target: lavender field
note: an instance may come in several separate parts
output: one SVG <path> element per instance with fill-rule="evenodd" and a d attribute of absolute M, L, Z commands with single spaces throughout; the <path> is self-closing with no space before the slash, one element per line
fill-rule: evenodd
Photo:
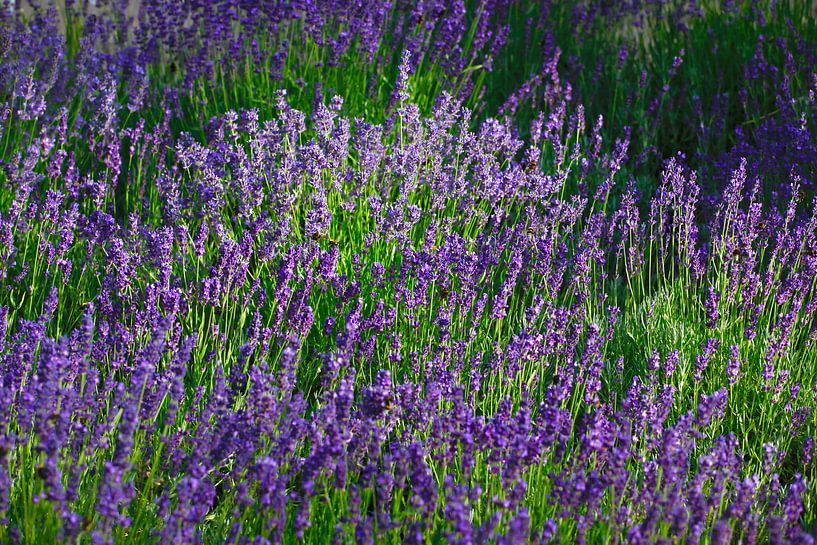
<path fill-rule="evenodd" d="M 0 22 L 0 544 L 675 544 L 815 544 L 817 530 L 817 3 L 801 1 L 559 0 L 202 0 L 78 1 L 6 3 Z"/>

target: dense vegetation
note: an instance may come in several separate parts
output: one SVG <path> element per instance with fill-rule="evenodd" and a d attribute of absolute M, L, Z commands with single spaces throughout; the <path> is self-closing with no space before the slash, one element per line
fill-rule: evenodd
<path fill-rule="evenodd" d="M 63 2 L 3 11 L 0 22 L 0 543 L 248 543 L 813 543 L 817 535 L 817 198 L 817 16 L 808 2 L 479 0 L 410 2 L 143 0 L 139 2 Z"/>

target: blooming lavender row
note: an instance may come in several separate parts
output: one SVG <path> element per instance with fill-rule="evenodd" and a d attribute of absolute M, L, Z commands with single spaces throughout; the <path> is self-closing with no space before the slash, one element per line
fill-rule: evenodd
<path fill-rule="evenodd" d="M 813 543 L 817 529 L 815 444 L 817 393 L 817 216 L 808 181 L 794 168 L 779 185 L 741 156 L 711 198 L 681 154 L 663 162 L 654 190 L 645 195 L 630 170 L 637 127 L 606 137 L 603 117 L 588 118 L 559 74 L 558 53 L 546 68 L 546 99 L 522 137 L 514 117 L 476 119 L 468 93 L 440 92 L 428 116 L 416 89 L 423 81 L 423 44 L 402 55 L 383 116 L 350 117 L 340 95 L 318 96 L 310 112 L 297 109 L 282 89 L 268 98 L 270 109 L 228 110 L 185 127 L 184 92 L 139 96 L 117 70 L 131 62 L 89 51 L 99 66 L 60 64 L 58 32 L 8 35 L 39 37 L 40 42 L 17 42 L 18 65 L 4 65 L 12 94 L 3 120 L 0 216 L 0 543 L 132 543 Z M 145 4 L 152 36 L 171 36 L 161 54 L 184 51 L 210 35 L 200 59 L 253 59 L 246 40 L 218 56 L 236 19 L 255 3 L 183 4 Z M 327 20 L 359 37 L 332 47 L 366 47 L 366 18 L 350 7 L 314 12 L 302 28 L 318 42 Z M 278 16 L 295 32 L 303 5 L 257 15 L 264 29 Z M 506 114 L 527 101 L 526 91 L 507 102 Z M 46 64 L 28 72 L 25 59 L 53 60 Z M 633 12 L 599 9 L 606 17 L 629 17 Z M 771 185 L 781 198 L 765 199 Z"/>
<path fill-rule="evenodd" d="M 414 63 L 423 62 L 431 79 L 455 81 L 459 97 L 476 99 L 482 90 L 469 74 L 489 72 L 508 32 L 508 13 L 514 3 L 508 0 L 484 1 L 476 8 L 466 6 L 466 2 L 420 2 L 394 1 L 352 2 L 335 0 L 262 2 L 242 0 L 192 1 L 140 0 L 136 1 L 79 1 L 35 3 L 30 10 L 1 10 L 3 66 L 0 70 L 0 87 L 24 104 L 19 113 L 23 120 L 46 113 L 46 102 L 84 108 L 81 102 L 104 85 L 126 92 L 130 111 L 142 110 L 157 93 L 178 113 L 191 116 L 211 111 L 225 112 L 221 100 L 264 105 L 269 98 L 268 91 L 282 86 L 300 90 L 320 101 L 323 89 L 346 91 L 347 73 L 354 73 L 364 81 L 363 93 L 372 96 L 383 94 L 383 80 L 402 50 L 412 51 Z M 209 88 L 218 88 L 225 96 L 209 95 Z M 251 93 L 257 87 L 262 96 Z"/>
<path fill-rule="evenodd" d="M 59 151 L 60 134 L 37 137 L 6 175 L 16 193 L 3 220 L 8 331 L 3 352 L 3 509 L 9 540 L 37 541 L 43 520 L 54 539 L 128 540 L 134 531 L 146 541 L 285 540 L 330 533 L 342 541 L 420 541 L 436 537 L 455 542 L 547 540 L 555 535 L 634 542 L 670 538 L 727 542 L 733 533 L 742 539 L 811 542 L 802 525 L 813 445 L 814 367 L 794 365 L 789 355 L 813 350 L 817 221 L 792 202 L 783 215 L 742 197 L 746 171 L 736 171 L 704 240 L 694 223 L 699 189 L 692 174 L 670 160 L 648 214 L 640 218 L 634 189 L 618 181 L 627 139 L 604 152 L 582 148 L 582 116 L 540 118 L 527 145 L 515 138 L 509 126 L 490 120 L 471 132 L 468 111 L 447 96 L 430 118 L 421 118 L 399 87 L 394 111 L 383 127 L 343 119 L 339 97 L 307 118 L 279 96 L 277 117 L 261 124 L 252 110 L 213 120 L 207 143 L 182 138 L 168 163 L 156 132 L 128 135 L 156 171 L 142 198 L 153 213 L 145 220 L 135 213 L 120 224 L 104 207 L 116 201 L 117 184 L 108 175 L 89 184 Z M 687 301 L 704 325 L 662 356 L 653 337 L 672 333 L 654 307 L 671 304 L 675 288 L 698 294 Z M 629 361 L 619 357 L 633 332 L 643 335 Z M 746 402 L 760 404 L 759 421 L 739 418 Z M 610 303 L 634 301 L 640 289 L 646 303 L 623 311 Z M 565 186 L 596 179 L 568 198 Z M 53 339 L 48 330 L 72 332 Z M 626 319 L 645 321 L 628 329 Z"/>

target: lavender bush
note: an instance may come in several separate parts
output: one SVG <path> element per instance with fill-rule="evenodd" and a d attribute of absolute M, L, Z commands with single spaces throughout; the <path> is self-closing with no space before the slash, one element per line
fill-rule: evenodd
<path fill-rule="evenodd" d="M 581 3 L 489 2 L 201 2 L 144 0 L 135 14 L 123 3 L 65 3 L 3 12 L 0 33 L 0 283 L 0 543 L 247 543 L 774 543 L 813 544 L 817 535 L 817 215 L 813 176 L 817 25 L 804 6 L 674 2 Z M 713 57 L 734 61 L 715 81 L 708 78 Z"/>

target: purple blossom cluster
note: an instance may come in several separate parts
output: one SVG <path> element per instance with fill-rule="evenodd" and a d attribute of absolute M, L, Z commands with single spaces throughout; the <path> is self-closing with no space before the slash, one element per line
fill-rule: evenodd
<path fill-rule="evenodd" d="M 462 75 L 491 69 L 493 61 L 505 43 L 508 30 L 508 13 L 515 3 L 508 0 L 482 1 L 478 10 L 468 9 L 465 1 L 394 1 L 352 2 L 341 0 L 262 2 L 241 0 L 193 1 L 139 0 L 134 2 L 109 0 L 36 3 L 1 12 L 3 65 L 0 69 L 0 89 L 12 96 L 12 113 L 25 121 L 47 113 L 47 104 L 73 103 L 81 98 L 94 103 L 94 92 L 109 86 L 126 91 L 129 111 L 139 111 L 157 91 L 177 113 L 198 110 L 209 99 L 196 96 L 202 88 L 225 85 L 249 77 L 302 89 L 316 84 L 315 99 L 320 101 L 322 83 L 303 80 L 316 69 L 365 69 L 372 75 L 367 94 L 377 94 L 378 76 L 389 72 L 397 51 L 410 51 L 413 63 L 436 67 L 439 77 L 458 81 L 459 97 L 468 98 L 475 90 L 475 80 Z M 75 27 L 77 36 L 62 36 Z M 281 81 L 295 76 L 295 82 Z"/>
<path fill-rule="evenodd" d="M 384 127 L 349 121 L 338 114 L 340 98 L 307 117 L 279 97 L 277 117 L 261 123 L 256 112 L 229 113 L 209 123 L 207 143 L 181 137 L 171 160 L 157 165 L 156 214 L 147 222 L 136 213 L 122 223 L 104 209 L 117 189 L 113 177 L 63 184 L 41 196 L 35 188 L 56 181 L 42 170 L 58 156 L 44 134 L 6 175 L 18 190 L 2 221 L 11 236 L 5 247 L 4 278 L 28 278 L 39 267 L 49 293 L 30 292 L 19 282 L 23 303 L 41 311 L 36 321 L 22 318 L 20 307 L 3 308 L 9 329 L 2 352 L 3 480 L 12 487 L 1 508 L 12 535 L 21 536 L 15 505 L 26 497 L 59 513 L 61 540 L 87 534 L 96 542 L 107 542 L 138 521 L 153 520 L 161 542 L 200 542 L 213 513 L 229 507 L 225 537 L 280 541 L 289 530 L 305 536 L 317 501 L 333 501 L 333 531 L 369 543 L 394 535 L 406 542 L 437 534 L 458 543 L 549 539 L 560 530 L 582 541 L 601 531 L 629 543 L 684 536 L 688 542 L 730 540 L 812 543 L 801 526 L 809 466 L 799 452 L 776 451 L 762 473 L 745 472 L 746 444 L 732 433 L 717 433 L 738 391 L 758 385 L 792 417 L 789 433 L 803 439 L 814 431 L 811 404 L 817 391 L 785 357 L 799 343 L 815 340 L 817 217 L 800 215 L 795 200 L 783 215 L 742 198 L 746 172 L 736 171 L 705 241 L 695 227 L 698 189 L 693 175 L 671 160 L 646 217 L 639 217 L 631 187 L 617 182 L 618 142 L 609 153 L 570 147 L 581 138 L 583 119 L 563 118 L 548 133 L 553 145 L 597 163 L 604 192 L 621 192 L 621 207 L 602 206 L 593 187 L 570 198 L 561 194 L 580 166 L 557 155 L 551 164 L 528 168 L 524 160 L 541 152 L 544 139 L 526 145 L 502 122 L 490 120 L 472 132 L 466 110 L 447 96 L 428 119 L 404 102 Z M 724 315 L 735 316 L 747 339 L 759 322 L 771 332 L 759 366 L 750 367 L 736 345 L 724 349 L 708 342 L 695 360 L 696 372 L 718 388 L 678 405 L 676 380 L 684 364 L 678 351 L 650 356 L 642 373 L 635 360 L 612 366 L 606 354 L 616 340 L 618 315 L 604 285 L 650 281 L 658 271 L 700 292 L 702 323 L 716 332 Z M 128 136 L 138 150 L 168 139 L 157 131 Z M 76 322 L 66 337 L 50 337 L 58 319 Z M 23 250 L 31 237 L 40 240 L 37 257 Z M 796 472 L 781 465 L 785 454 L 800 465 Z M 609 382 L 624 381 L 620 400 Z M 89 289 L 76 294 L 69 287 L 83 281 Z M 356 242 L 350 224 L 366 231 Z"/>
<path fill-rule="evenodd" d="M 602 116 L 588 120 L 558 72 L 558 48 L 540 78 L 506 100 L 503 116 L 528 103 L 536 84 L 551 82 L 524 138 L 511 117 L 476 119 L 462 92 L 442 92 L 427 116 L 410 94 L 415 71 L 430 61 L 457 75 L 500 40 L 505 3 L 485 2 L 481 19 L 472 21 L 464 4 L 181 2 L 144 2 L 135 26 L 123 19 L 87 17 L 79 59 L 66 64 L 55 20 L 39 14 L 16 33 L 9 21 L 1 37 L 14 43 L 14 61 L 0 65 L 0 87 L 10 90 L 4 106 L 0 211 L 0 539 L 12 543 L 499 543 L 815 543 L 817 399 L 817 201 L 806 200 L 806 173 L 788 171 L 781 203 L 763 200 L 764 179 L 743 154 L 716 199 L 704 195 L 696 173 L 679 155 L 665 161 L 654 192 L 646 197 L 629 169 L 634 128 L 606 138 Z M 341 96 L 319 96 L 310 112 L 297 109 L 282 89 L 270 98 L 273 108 L 229 110 L 201 123 L 201 133 L 180 127 L 180 98 L 218 63 L 259 62 L 264 45 L 244 38 L 281 27 L 283 36 L 328 46 L 340 59 L 351 50 L 377 63 L 382 52 L 403 50 L 384 122 L 347 116 Z M 157 98 L 153 114 L 143 112 L 135 82 L 186 54 L 185 83 Z M 609 18 L 632 16 L 633 11 L 597 8 Z M 416 30 L 383 33 L 387 22 Z M 381 41 L 392 36 L 409 36 L 399 44 Z M 75 18 L 87 5 L 68 9 Z"/>

